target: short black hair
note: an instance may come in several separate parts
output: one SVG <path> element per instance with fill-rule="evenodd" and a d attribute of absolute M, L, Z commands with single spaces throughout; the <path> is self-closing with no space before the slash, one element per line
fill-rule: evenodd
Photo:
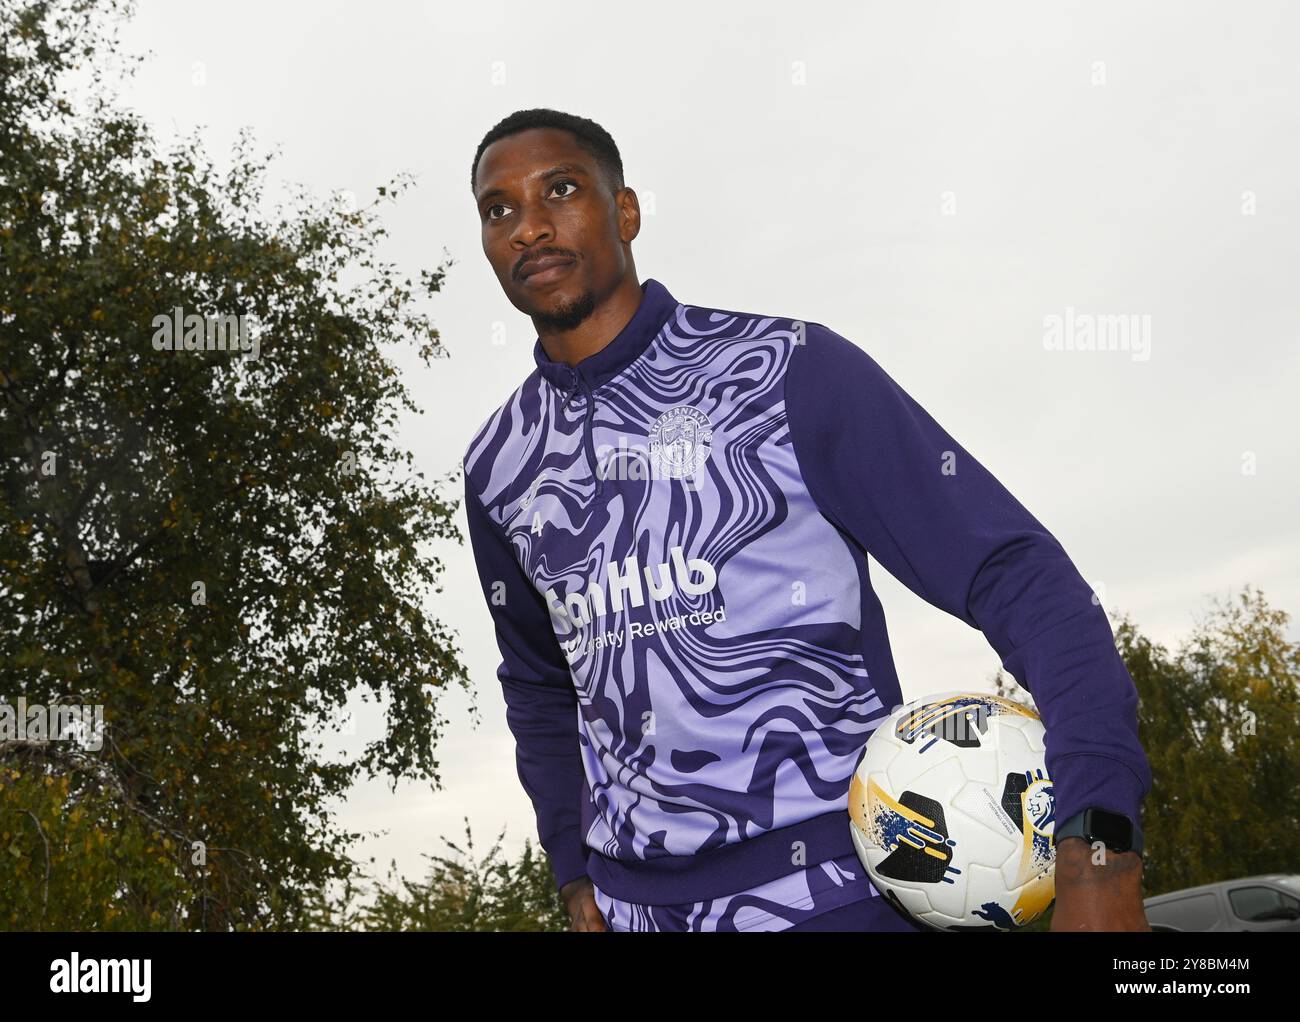
<path fill-rule="evenodd" d="M 482 139 L 475 154 L 471 169 L 471 191 L 475 189 L 477 168 L 484 150 L 495 141 L 533 128 L 553 128 L 571 132 L 578 144 L 596 161 L 613 193 L 624 187 L 622 163 L 618 148 L 611 135 L 600 125 L 590 119 L 547 108 L 533 108 L 512 113 L 493 126 Z"/>

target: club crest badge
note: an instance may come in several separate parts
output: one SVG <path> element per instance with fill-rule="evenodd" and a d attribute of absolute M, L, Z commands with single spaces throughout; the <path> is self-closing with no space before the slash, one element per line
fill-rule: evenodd
<path fill-rule="evenodd" d="M 650 462 L 656 478 L 690 479 L 701 471 L 711 452 L 712 426 L 706 414 L 693 406 L 683 405 L 668 410 L 656 419 L 650 432 Z"/>

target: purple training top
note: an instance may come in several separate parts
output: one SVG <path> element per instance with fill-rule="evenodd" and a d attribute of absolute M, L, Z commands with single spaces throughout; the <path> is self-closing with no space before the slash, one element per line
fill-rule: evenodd
<path fill-rule="evenodd" d="M 823 324 L 681 304 L 657 280 L 647 279 L 638 312 L 606 347 L 572 367 L 551 361 L 537 341 L 536 368 L 476 432 L 464 458 L 469 535 L 503 659 L 499 671 L 519 770 L 559 887 L 584 874 L 608 897 L 636 905 L 681 905 L 750 890 L 807 867 L 853 854 L 846 809 L 849 783 L 866 738 L 902 699 L 880 602 L 869 581 L 867 552 L 917 595 L 982 631 L 1009 673 L 1033 695 L 1047 730 L 1046 759 L 1060 821 L 1091 805 L 1127 815 L 1136 825 L 1152 776 L 1137 734 L 1135 687 L 1118 653 L 1105 613 L 1057 540 L 865 352 Z"/>

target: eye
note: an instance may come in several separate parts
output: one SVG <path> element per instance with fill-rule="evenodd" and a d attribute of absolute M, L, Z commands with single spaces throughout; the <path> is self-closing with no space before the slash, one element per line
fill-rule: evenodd
<path fill-rule="evenodd" d="M 551 187 L 552 192 L 561 187 L 565 187 L 571 190 L 557 196 L 563 198 L 569 197 L 573 194 L 572 190 L 576 190 L 580 187 L 575 181 L 568 179 L 562 179 L 555 182 Z M 495 209 L 508 209 L 503 204 L 497 203 L 486 208 L 484 212 L 488 221 L 493 222 L 501 217 L 491 215 Z"/>

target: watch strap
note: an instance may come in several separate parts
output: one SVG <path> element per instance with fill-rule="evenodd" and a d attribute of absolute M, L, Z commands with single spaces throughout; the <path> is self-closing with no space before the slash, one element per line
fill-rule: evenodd
<path fill-rule="evenodd" d="M 1141 828 L 1126 815 L 1095 807 L 1089 807 L 1056 826 L 1053 835 L 1053 843 L 1057 844 L 1061 839 L 1074 836 L 1081 837 L 1090 844 L 1100 840 L 1109 850 L 1117 852 L 1133 851 L 1142 856 L 1144 844 Z"/>

